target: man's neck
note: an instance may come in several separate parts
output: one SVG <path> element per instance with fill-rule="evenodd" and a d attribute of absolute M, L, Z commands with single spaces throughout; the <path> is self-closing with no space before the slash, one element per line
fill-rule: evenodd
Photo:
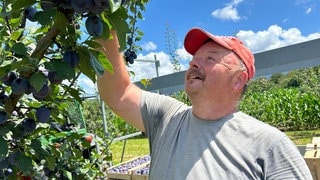
<path fill-rule="evenodd" d="M 211 103 L 191 103 L 193 104 L 192 109 L 194 115 L 201 119 L 208 120 L 216 120 L 233 113 L 237 111 L 237 107 L 235 103 L 236 102 L 227 102 L 223 101 L 225 102 L 214 103 L 210 102 Z"/>

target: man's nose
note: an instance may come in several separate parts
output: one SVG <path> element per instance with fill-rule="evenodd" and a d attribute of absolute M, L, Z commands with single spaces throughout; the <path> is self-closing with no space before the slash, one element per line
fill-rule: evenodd
<path fill-rule="evenodd" d="M 202 60 L 201 62 L 201 58 L 197 57 L 193 57 L 191 61 L 189 62 L 189 66 L 195 68 L 200 68 Z"/>

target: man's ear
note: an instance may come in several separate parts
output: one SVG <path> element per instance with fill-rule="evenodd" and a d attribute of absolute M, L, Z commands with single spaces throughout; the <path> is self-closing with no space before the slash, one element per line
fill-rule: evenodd
<path fill-rule="evenodd" d="M 233 90 L 236 91 L 242 90 L 245 85 L 246 85 L 248 78 L 248 73 L 246 71 L 242 71 L 238 73 L 235 77 L 234 83 L 233 86 Z"/>

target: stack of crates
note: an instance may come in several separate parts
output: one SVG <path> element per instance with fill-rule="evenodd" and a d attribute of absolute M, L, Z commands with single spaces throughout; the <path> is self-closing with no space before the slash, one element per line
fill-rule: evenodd
<path fill-rule="evenodd" d="M 312 142 L 311 144 L 307 144 L 306 147 L 306 151 L 304 157 L 305 160 L 312 175 L 314 180 L 320 180 L 320 137 L 313 137 Z"/>
<path fill-rule="evenodd" d="M 144 155 L 146 156 L 141 156 L 134 158 L 130 160 L 111 167 L 107 169 L 107 178 L 110 180 L 116 180 L 114 179 L 121 180 L 148 180 L 149 168 L 151 159 L 150 155 Z"/>

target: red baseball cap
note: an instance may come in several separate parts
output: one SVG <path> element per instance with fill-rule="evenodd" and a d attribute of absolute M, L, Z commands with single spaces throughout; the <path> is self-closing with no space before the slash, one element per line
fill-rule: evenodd
<path fill-rule="evenodd" d="M 247 69 L 248 74 L 248 78 L 249 80 L 253 78 L 255 74 L 254 57 L 252 53 L 242 42 L 242 41 L 235 37 L 229 36 L 216 36 L 202 29 L 198 28 L 193 28 L 186 34 L 184 42 L 184 46 L 187 52 L 188 52 L 192 55 L 194 55 L 199 48 L 206 42 L 210 39 L 212 40 L 223 47 L 232 51 L 240 58 L 245 65 Z"/>

